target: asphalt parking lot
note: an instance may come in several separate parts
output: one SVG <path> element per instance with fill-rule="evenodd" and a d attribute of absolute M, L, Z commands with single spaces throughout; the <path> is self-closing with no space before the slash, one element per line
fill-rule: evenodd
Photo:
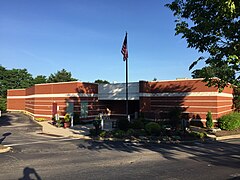
<path fill-rule="evenodd" d="M 237 139 L 219 142 L 180 144 L 160 144 L 123 142 L 99 141 L 75 139 L 42 135 L 38 126 L 24 115 L 20 114 L 8 114 L 5 118 L 5 122 L 1 122 L 0 133 L 2 137 L 6 136 L 1 143 L 13 147 L 12 151 L 0 154 L 0 161 L 1 165 L 0 174 L 0 179 L 239 179 L 240 175 L 240 140 Z"/>

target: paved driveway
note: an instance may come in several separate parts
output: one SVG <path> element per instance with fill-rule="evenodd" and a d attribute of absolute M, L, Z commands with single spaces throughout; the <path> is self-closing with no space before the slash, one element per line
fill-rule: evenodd
<path fill-rule="evenodd" d="M 181 144 L 147 144 L 124 142 L 98 141 L 73 139 L 57 137 L 44 136 L 37 133 L 39 127 L 21 115 L 13 114 L 8 114 L 9 119 L 0 128 L 1 135 L 7 135 L 2 143 L 7 144 L 13 147 L 13 151 L 8 153 L 0 154 L 0 179 L 82 179 L 175 179 L 195 179 L 199 180 L 204 179 L 239 179 L 240 175 L 240 139 L 220 142 Z M 25 123 L 26 127 L 20 124 Z"/>
<path fill-rule="evenodd" d="M 42 127 L 35 122 L 33 121 L 27 116 L 21 113 L 4 113 L 0 119 L 0 143 L 4 145 L 7 144 L 12 143 L 10 144 L 20 142 L 20 143 L 24 142 L 28 142 L 34 139 L 31 134 L 38 134 L 35 132 L 41 132 Z"/>

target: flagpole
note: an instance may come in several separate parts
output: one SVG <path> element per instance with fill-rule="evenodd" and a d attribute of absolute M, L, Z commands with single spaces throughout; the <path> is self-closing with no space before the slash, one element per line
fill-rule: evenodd
<path fill-rule="evenodd" d="M 128 59 L 126 59 L 126 112 L 127 118 L 129 121 L 128 116 Z"/>
<path fill-rule="evenodd" d="M 123 61 L 126 61 L 126 115 L 128 120 L 130 121 L 130 119 L 128 117 L 128 112 L 129 114 L 128 109 L 128 55 L 127 40 L 127 31 L 123 42 L 123 43 L 122 47 L 121 52 L 123 56 Z"/>

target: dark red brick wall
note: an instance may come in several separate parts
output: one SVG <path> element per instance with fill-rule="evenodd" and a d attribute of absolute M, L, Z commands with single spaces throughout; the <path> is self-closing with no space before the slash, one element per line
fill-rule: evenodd
<path fill-rule="evenodd" d="M 8 90 L 8 100 L 7 102 L 8 106 L 8 110 L 21 110 L 27 112 L 36 118 L 41 118 L 52 119 L 52 107 L 53 103 L 57 103 L 59 107 L 58 114 L 63 117 L 66 113 L 67 106 L 66 105 L 69 100 L 73 101 L 75 106 L 73 110 L 77 113 L 80 113 L 81 101 L 88 102 L 88 116 L 92 116 L 97 114 L 96 109 L 96 103 L 99 98 L 95 97 L 98 92 L 98 85 L 96 84 L 77 82 L 69 82 L 65 83 L 60 83 L 40 84 L 26 89 L 20 90 Z"/>
<path fill-rule="evenodd" d="M 179 107 L 183 108 L 183 112 L 188 115 L 190 119 L 197 117 L 199 119 L 205 120 L 207 112 L 211 110 L 214 119 L 216 119 L 224 114 L 228 113 L 232 111 L 232 96 L 233 91 L 231 87 L 227 87 L 223 90 L 222 94 L 218 94 L 218 89 L 215 87 L 207 87 L 205 82 L 202 82 L 202 80 L 177 80 L 175 81 L 166 81 L 152 82 L 140 81 L 139 87 L 140 97 L 139 104 L 140 102 L 140 111 L 148 117 L 151 118 L 166 118 L 166 114 L 167 114 L 175 107 Z"/>
<path fill-rule="evenodd" d="M 26 93 L 25 89 L 17 89 L 15 90 L 8 90 L 7 93 L 7 110 L 10 111 L 24 111 L 25 109 L 25 98 L 20 98 L 23 97 L 24 97 Z M 11 98 L 11 96 L 17 97 L 15 98 Z"/>

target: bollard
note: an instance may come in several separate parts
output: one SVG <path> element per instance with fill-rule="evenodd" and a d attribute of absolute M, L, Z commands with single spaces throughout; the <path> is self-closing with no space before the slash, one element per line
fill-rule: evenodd
<path fill-rule="evenodd" d="M 71 127 L 73 127 L 73 116 L 71 116 Z"/>

